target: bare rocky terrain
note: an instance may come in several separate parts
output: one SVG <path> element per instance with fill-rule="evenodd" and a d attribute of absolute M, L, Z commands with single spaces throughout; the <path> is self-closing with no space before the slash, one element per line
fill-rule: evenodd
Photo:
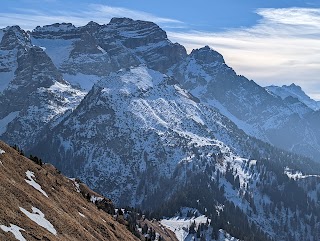
<path fill-rule="evenodd" d="M 4 231 L 16 226 L 20 228 L 20 233 L 25 240 L 131 240 L 138 240 L 126 228 L 125 226 L 115 221 L 111 215 L 100 209 L 93 203 L 84 198 L 79 189 L 90 191 L 90 197 L 100 197 L 82 184 L 78 186 L 76 182 L 65 177 L 53 166 L 49 164 L 38 165 L 4 143 L 0 142 L 0 172 L 0 240 L 10 241 L 19 239 L 10 231 Z M 33 172 L 33 176 L 29 178 L 26 173 L 30 173 Z M 31 220 L 32 214 L 36 221 Z M 45 227 L 41 227 L 38 223 L 42 224 Z M 41 187 L 35 188 L 36 184 Z M 19 232 L 15 231 L 17 236 Z M 33 186 L 28 183 L 33 183 Z"/>

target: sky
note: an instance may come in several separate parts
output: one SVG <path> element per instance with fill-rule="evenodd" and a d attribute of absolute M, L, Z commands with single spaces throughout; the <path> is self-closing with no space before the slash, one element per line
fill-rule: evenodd
<path fill-rule="evenodd" d="M 239 74 L 243 75 L 263 86 L 272 85 L 289 85 L 293 83 L 301 86 L 306 93 L 315 99 L 320 100 L 320 0 L 242 0 L 201 0 L 197 1 L 167 0 L 156 1 L 151 0 L 32 0 L 0 0 L 0 28 L 17 24 L 26 30 L 32 30 L 37 26 L 41 26 L 58 22 L 70 22 L 77 26 L 86 25 L 90 20 L 106 25 L 112 17 L 126 17 L 143 20 L 153 21 L 166 31 L 170 40 L 184 45 L 188 51 L 208 45 L 223 55 L 227 64 Z"/>

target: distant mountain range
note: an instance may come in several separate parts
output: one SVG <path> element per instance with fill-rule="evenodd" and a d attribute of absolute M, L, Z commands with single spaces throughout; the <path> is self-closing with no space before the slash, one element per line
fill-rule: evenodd
<path fill-rule="evenodd" d="M 211 215 L 211 219 L 221 223 L 221 228 L 237 238 L 247 240 L 288 240 L 317 240 L 318 235 L 320 188 L 316 181 L 320 172 L 320 116 L 319 103 L 309 98 L 297 85 L 264 88 L 240 75 L 225 63 L 223 56 L 208 46 L 193 50 L 189 55 L 183 46 L 168 39 L 165 31 L 152 22 L 138 21 L 126 18 L 113 18 L 109 24 L 103 25 L 91 22 L 81 28 L 65 23 L 39 27 L 28 33 L 16 25 L 0 30 L 0 138 L 11 144 L 16 144 L 28 153 L 33 153 L 54 164 L 66 175 L 80 178 L 92 188 L 113 199 L 117 205 L 129 205 L 148 210 L 155 215 L 173 215 L 183 207 L 196 208 Z M 223 214 L 217 216 L 218 208 L 225 205 Z M 299 213 L 299 222 L 295 221 L 296 213 Z"/>
<path fill-rule="evenodd" d="M 310 108 L 316 111 L 320 109 L 320 101 L 316 101 L 312 99 L 302 90 L 300 86 L 298 86 L 293 83 L 294 84 L 288 85 L 290 86 L 285 85 L 281 86 L 282 87 L 271 85 L 273 86 L 267 86 L 266 89 L 276 95 L 280 97 L 284 100 L 284 99 L 292 97 L 297 99 L 301 102 L 308 106 Z"/>

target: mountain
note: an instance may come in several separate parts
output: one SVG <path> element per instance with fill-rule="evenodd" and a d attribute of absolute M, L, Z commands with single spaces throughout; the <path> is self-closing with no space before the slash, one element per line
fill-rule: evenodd
<path fill-rule="evenodd" d="M 79 104 L 85 93 L 78 89 L 73 88 L 69 83 L 65 82 L 62 75 L 42 48 L 33 45 L 29 35 L 18 26 L 13 26 L 5 29 L 0 45 L 1 57 L 2 57 L 1 66 L 5 66 L 1 69 L 1 76 L 4 80 L 5 86 L 0 93 L 0 103 L 2 107 L 0 111 L 0 121 L 1 125 L 0 132 L 2 138 L 21 146 L 30 146 L 37 138 L 37 134 L 44 128 L 48 130 L 49 121 L 52 125 L 69 110 L 71 110 Z M 28 137 L 22 140 L 21 136 Z"/>
<path fill-rule="evenodd" d="M 98 209 L 96 205 L 84 198 L 81 192 L 88 189 L 82 184 L 80 184 L 63 176 L 56 168 L 49 164 L 45 164 L 42 166 L 36 164 L 2 142 L 0 142 L 0 177 L 1 187 L 0 234 L 0 240 L 101 240 L 139 240 L 127 230 L 125 226 L 115 221 L 111 215 L 101 209 Z M 109 203 L 110 201 L 89 190 L 90 194 L 95 194 L 100 203 L 104 202 Z"/>
<path fill-rule="evenodd" d="M 100 78 L 120 69 L 145 63 L 155 69 L 166 70 L 168 66 L 180 60 L 186 56 L 186 51 L 184 47 L 178 44 L 174 44 L 169 41 L 165 32 L 154 23 L 142 21 L 136 21 L 125 18 L 113 18 L 109 24 L 102 25 L 92 22 L 83 27 L 77 28 L 71 24 L 54 24 L 37 28 L 30 32 L 26 32 L 18 26 L 14 26 L 2 29 L 0 49 L 1 53 L 1 65 L 0 102 L 5 108 L 0 110 L 0 133 L 3 139 L 27 149 L 35 144 L 25 139 L 21 139 L 20 136 L 30 136 L 29 140 L 36 140 L 42 128 L 49 129 L 55 125 L 77 106 L 91 88 Z M 22 92 L 19 87 L 24 88 Z"/>
<path fill-rule="evenodd" d="M 127 18 L 113 18 L 108 25 L 100 25 L 91 21 L 85 26 L 77 28 L 70 24 L 56 24 L 38 27 L 31 32 L 32 42 L 36 45 L 43 47 L 48 55 L 63 75 L 71 84 L 76 85 L 87 91 L 91 89 L 92 85 L 101 77 L 120 69 L 138 65 L 144 63 L 150 68 L 164 72 L 173 64 L 184 58 L 187 54 L 185 48 L 177 43 L 173 44 L 167 37 L 166 33 L 154 23 L 143 21 L 137 21 Z"/>
<path fill-rule="evenodd" d="M 294 84 L 288 85 L 290 86 L 285 85 L 281 86 L 273 86 L 275 85 L 265 87 L 267 90 L 276 95 L 282 98 L 283 100 L 289 97 L 297 98 L 298 100 L 306 105 L 310 108 L 316 111 L 320 109 L 320 102 L 312 99 L 302 90 L 300 86 L 298 86 L 293 83 Z"/>
<path fill-rule="evenodd" d="M 113 73 L 96 84 L 77 108 L 48 134 L 44 136 L 33 150 L 70 176 L 78 176 L 94 189 L 106 194 L 120 206 L 129 205 L 153 211 L 158 218 L 162 216 L 172 216 L 182 207 L 200 207 L 200 210 L 207 210 L 212 216 L 216 211 L 216 206 L 224 205 L 226 218 L 235 221 L 234 213 L 238 213 L 239 221 L 244 224 L 242 233 L 223 226 L 224 230 L 241 239 L 248 237 L 248 233 L 258 236 L 263 240 L 277 236 L 285 238 L 288 231 L 278 230 L 282 218 L 291 219 L 295 207 L 303 213 L 300 217 L 302 224 L 298 229 L 309 238 L 314 238 L 314 227 L 306 223 L 311 211 L 316 211 L 319 207 L 314 201 L 318 202 L 310 192 L 318 193 L 318 187 L 311 188 L 305 183 L 304 189 L 283 174 L 288 166 L 297 170 L 316 175 L 320 172 L 320 167 L 311 161 L 279 150 L 247 135 L 217 110 L 202 104 L 191 94 L 179 87 L 173 79 L 159 72 L 149 69 L 144 65 Z M 272 207 L 289 211 L 287 216 L 277 215 L 275 210 L 267 211 Z M 293 201 L 289 198 L 293 191 L 299 193 L 302 198 Z M 310 233 L 302 230 L 305 225 L 309 225 Z M 253 223 L 250 228 L 246 226 L 250 219 Z M 259 227 L 263 227 L 268 231 L 266 235 Z M 274 219 L 268 221 L 268 215 L 272 215 Z M 208 187 L 204 194 L 203 187 Z M 195 204 L 198 199 L 202 204 Z"/>
<path fill-rule="evenodd" d="M 319 143 L 320 138 L 315 127 L 310 124 L 309 118 L 315 111 L 310 108 L 298 100 L 281 99 L 255 83 L 255 82 L 235 73 L 233 69 L 227 66 L 222 56 L 207 46 L 192 51 L 189 56 L 182 61 L 173 66 L 169 71 L 169 75 L 171 75 L 179 82 L 181 86 L 208 106 L 218 108 L 220 112 L 231 120 L 241 129 L 249 135 L 257 138 L 283 149 L 307 156 L 318 161 L 319 152 L 320 148 Z"/>
<path fill-rule="evenodd" d="M 114 18 L 106 26 L 91 22 L 80 28 L 67 23 L 47 25 L 27 32 L 14 25 L 0 31 L 2 54 L 0 80 L 3 87 L 0 97 L 1 106 L 0 115 L 0 138 L 53 164 L 67 176 L 80 178 L 91 188 L 111 198 L 117 206 L 131 206 L 141 209 L 153 218 L 186 219 L 184 210 L 195 210 L 209 219 L 204 232 L 201 224 L 189 228 L 190 237 L 201 228 L 198 235 L 216 240 L 228 237 L 243 240 L 318 240 L 320 213 L 318 180 L 320 173 L 319 155 L 320 151 L 319 111 L 314 110 L 296 98 L 283 99 L 237 73 L 227 65 L 222 55 L 207 46 L 193 50 L 189 55 L 183 46 L 168 40 L 166 33 L 154 23 L 123 18 Z"/>
<path fill-rule="evenodd" d="M 154 23 L 124 18 L 113 18 L 109 24 L 101 25 L 91 22 L 80 28 L 68 23 L 55 24 L 38 27 L 30 32 L 26 32 L 17 26 L 13 26 L 2 30 L 1 48 L 3 59 L 1 74 L 2 93 L 0 99 L 2 106 L 15 106 L 0 111 L 0 118 L 2 139 L 21 146 L 27 149 L 36 145 L 16 136 L 32 135 L 32 140 L 37 139 L 42 129 L 50 129 L 73 110 L 100 79 L 116 71 L 145 64 L 149 68 L 171 76 L 185 89 L 191 93 L 203 103 L 215 107 L 249 135 L 286 150 L 309 157 L 317 162 L 320 151 L 318 127 L 312 124 L 317 118 L 316 112 L 302 101 L 288 98 L 283 100 L 255 83 L 242 76 L 237 75 L 225 62 L 221 55 L 207 46 L 193 51 L 188 55 L 184 47 L 169 40 L 165 32 Z M 26 85 L 22 95 L 17 86 L 24 86 L 24 80 Z M 34 120 L 35 115 L 42 115 L 42 118 Z M 30 66 L 23 65 L 32 62 Z M 38 101 L 33 104 L 32 99 Z"/>
<path fill-rule="evenodd" d="M 178 164 L 196 158 L 195 153 L 200 151 L 213 152 L 212 147 L 218 151 L 222 143 L 214 137 L 217 133 L 219 140 L 236 143 L 237 136 L 244 134 L 238 130 L 234 130 L 231 136 L 229 130 L 237 128 L 217 111 L 200 106 L 194 97 L 176 85 L 173 79 L 159 72 L 149 69 L 144 65 L 113 73 L 96 84 L 77 108 L 65 119 L 41 140 L 34 150 L 43 150 L 42 152 L 36 151 L 42 156 L 62 170 L 69 170 L 66 175 L 78 176 L 86 181 L 90 186 L 109 194 L 111 198 L 121 205 L 129 204 L 133 206 L 141 204 L 145 198 L 144 187 L 149 182 L 151 190 L 157 185 L 158 179 L 170 177 Z M 220 120 L 224 125 L 216 121 Z M 54 151 L 57 147 L 59 151 Z"/>

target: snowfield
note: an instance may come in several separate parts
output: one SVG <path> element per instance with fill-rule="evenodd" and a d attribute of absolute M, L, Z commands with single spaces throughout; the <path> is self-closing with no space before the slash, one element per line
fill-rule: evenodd
<path fill-rule="evenodd" d="M 284 174 L 285 174 L 290 178 L 295 180 L 308 178 L 309 177 L 316 177 L 320 178 L 320 175 L 306 175 L 302 174 L 302 172 L 297 171 L 293 173 L 292 170 L 287 167 L 284 172 Z"/>
<path fill-rule="evenodd" d="M 23 236 L 20 231 L 25 231 L 25 230 L 15 225 L 11 224 L 10 223 L 10 227 L 7 227 L 3 225 L 0 225 L 0 228 L 5 232 L 10 232 L 14 235 L 17 240 L 22 241 L 27 241 Z"/>
<path fill-rule="evenodd" d="M 23 208 L 19 207 L 21 212 L 22 212 L 30 219 L 36 223 L 40 226 L 44 228 L 50 232 L 51 233 L 55 235 L 57 235 L 57 232 L 53 225 L 46 219 L 44 214 L 38 209 L 34 207 L 32 207 L 32 213 L 29 212 Z"/>
<path fill-rule="evenodd" d="M 92 203 L 96 203 L 97 201 L 101 201 L 104 199 L 101 197 L 97 197 L 92 195 L 90 198 L 90 200 Z"/>
<path fill-rule="evenodd" d="M 76 192 L 80 193 L 80 186 L 78 182 L 77 182 L 75 178 L 69 178 L 69 181 L 70 179 L 73 183 L 75 187 Z"/>
<path fill-rule="evenodd" d="M 196 218 L 194 217 L 191 218 L 175 217 L 168 219 L 162 219 L 160 223 L 175 233 L 176 236 L 179 241 L 184 241 L 186 240 L 189 233 L 189 228 L 192 223 L 195 222 L 197 226 L 201 223 L 206 223 L 207 219 L 208 218 L 203 215 L 200 216 Z"/>
<path fill-rule="evenodd" d="M 210 224 L 211 220 L 207 217 L 205 215 L 201 215 L 198 210 L 192 208 L 188 208 L 184 207 L 185 208 L 181 208 L 181 212 L 182 216 L 177 216 L 170 218 L 165 218 L 160 221 L 161 224 L 170 230 L 175 233 L 176 236 L 179 241 L 191 241 L 195 240 L 195 234 L 189 234 L 189 229 L 192 223 L 195 223 L 196 229 L 199 228 L 200 224 L 206 224 L 206 223 Z M 219 239 L 216 241 L 241 241 L 238 239 L 233 237 L 229 234 L 224 231 L 225 230 L 219 229 Z M 205 235 L 205 240 L 212 240 L 211 236 L 212 228 L 209 226 L 208 230 L 201 233 Z M 187 212 L 191 212 L 198 215 L 191 217 L 187 217 Z"/>
<path fill-rule="evenodd" d="M 7 126 L 10 122 L 14 120 L 19 114 L 19 111 L 15 111 L 17 112 L 13 112 L 7 115 L 7 116 L 0 120 L 0 135 L 1 135 L 6 132 Z"/>
<path fill-rule="evenodd" d="M 26 175 L 29 180 L 27 180 L 25 179 L 26 182 L 40 192 L 45 196 L 48 197 L 47 193 L 42 189 L 41 185 L 40 185 L 36 182 L 35 182 L 33 178 L 35 177 L 33 172 L 32 172 L 28 170 L 26 173 Z"/>

